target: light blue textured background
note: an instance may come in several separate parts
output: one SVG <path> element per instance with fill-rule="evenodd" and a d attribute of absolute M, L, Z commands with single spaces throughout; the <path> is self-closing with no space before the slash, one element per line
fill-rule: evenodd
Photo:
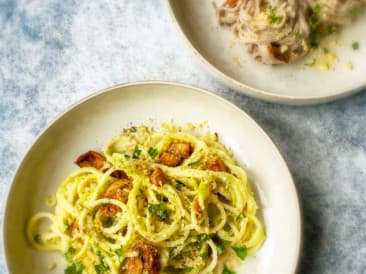
<path fill-rule="evenodd" d="M 293 107 L 268 104 L 238 94 L 210 76 L 195 59 L 172 23 L 163 0 L 137 1 L 110 0 L 100 1 L 78 0 L 0 0 L 0 200 L 4 201 L 6 189 L 17 165 L 36 135 L 59 113 L 72 103 L 94 91 L 126 81 L 158 79 L 189 83 L 211 90 L 236 104 L 252 115 L 274 140 L 287 160 L 294 177 L 302 201 L 304 218 L 304 242 L 303 257 L 300 263 L 299 273 L 353 274 L 366 272 L 366 92 L 334 103 L 309 107 Z M 4 263 L 1 259 L 0 272 L 4 274 Z"/>

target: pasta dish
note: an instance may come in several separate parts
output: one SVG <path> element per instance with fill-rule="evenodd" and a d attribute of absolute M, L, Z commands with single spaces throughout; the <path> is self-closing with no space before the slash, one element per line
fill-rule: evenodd
<path fill-rule="evenodd" d="M 366 0 L 228 0 L 216 8 L 219 23 L 224 26 L 230 27 L 240 41 L 244 43 L 248 51 L 254 58 L 263 63 L 268 64 L 282 64 L 292 62 L 302 57 L 308 53 L 310 49 L 318 46 L 321 39 L 337 31 L 338 28 L 351 22 L 353 18 L 359 14 L 366 3 Z"/>
<path fill-rule="evenodd" d="M 141 274 L 176 273 L 235 273 L 227 263 L 230 256 L 234 256 L 240 261 L 260 247 L 265 238 L 263 226 L 256 215 L 257 205 L 253 194 L 247 181 L 246 173 L 233 158 L 232 153 L 219 142 L 217 134 L 209 132 L 203 133 L 196 128 L 184 129 L 171 124 L 166 124 L 159 130 L 146 126 L 130 127 L 108 141 L 104 148 L 104 153 L 89 151 L 79 156 L 76 161 L 80 168 L 71 174 L 60 184 L 54 197 L 54 212 L 39 212 L 30 218 L 27 227 L 27 238 L 36 249 L 49 251 L 54 250 L 62 252 L 65 256 L 67 264 L 64 273 L 68 274 L 95 273 Z"/>

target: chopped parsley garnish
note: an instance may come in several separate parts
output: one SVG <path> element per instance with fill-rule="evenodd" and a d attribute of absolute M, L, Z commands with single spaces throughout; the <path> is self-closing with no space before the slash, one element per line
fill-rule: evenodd
<path fill-rule="evenodd" d="M 182 182 L 178 181 L 176 183 L 176 189 L 179 190 L 180 190 L 185 186 Z"/>
<path fill-rule="evenodd" d="M 230 271 L 226 266 L 225 264 L 223 271 L 222 270 L 222 274 L 236 274 L 236 272 Z"/>
<path fill-rule="evenodd" d="M 83 264 L 79 263 L 74 263 L 70 265 L 64 270 L 64 274 L 82 274 L 84 268 L 85 268 Z"/>
<path fill-rule="evenodd" d="M 72 256 L 75 252 L 76 251 L 73 247 L 69 247 L 69 248 L 65 254 L 65 256 L 66 260 L 70 262 L 71 260 L 72 262 Z"/>
<path fill-rule="evenodd" d="M 103 261 L 104 257 L 101 252 L 102 251 L 97 250 L 99 251 L 96 251 L 96 254 L 101 262 Z"/>
<path fill-rule="evenodd" d="M 296 40 L 300 40 L 302 38 L 302 34 L 300 32 L 296 32 L 294 33 Z"/>
<path fill-rule="evenodd" d="M 312 13 L 315 14 L 319 14 L 320 10 L 320 5 L 318 4 L 316 5 L 312 8 Z"/>
<path fill-rule="evenodd" d="M 353 8 L 351 12 L 352 16 L 353 17 L 357 17 L 362 11 L 364 7 L 363 6 L 359 6 L 354 8 Z"/>
<path fill-rule="evenodd" d="M 359 42 L 355 41 L 352 43 L 352 49 L 354 50 L 358 50 L 359 48 Z"/>
<path fill-rule="evenodd" d="M 244 217 L 245 216 L 241 213 L 239 214 L 238 215 L 236 218 L 237 221 L 241 221 Z"/>
<path fill-rule="evenodd" d="M 103 274 L 107 272 L 108 271 L 108 267 L 104 266 L 104 264 L 97 264 L 99 265 L 95 265 L 94 268 L 97 274 Z"/>
<path fill-rule="evenodd" d="M 210 235 L 206 234 L 207 233 L 203 233 L 201 234 L 197 234 L 197 239 L 196 244 L 197 246 L 201 246 L 203 243 L 211 238 Z"/>
<path fill-rule="evenodd" d="M 316 20 L 317 21 L 313 21 L 310 26 L 311 28 L 312 34 L 311 32 L 312 43 L 317 45 L 319 44 L 319 40 L 321 35 L 321 33 L 319 29 L 320 23 L 320 21 Z"/>
<path fill-rule="evenodd" d="M 224 247 L 224 243 L 222 242 L 218 242 L 220 243 L 215 243 L 218 255 L 221 255 L 223 252 Z"/>
<path fill-rule="evenodd" d="M 320 7 L 318 4 L 311 9 L 309 10 L 310 26 L 311 31 L 310 36 L 310 45 L 313 47 L 317 47 L 319 44 L 321 36 L 322 36 L 320 30 L 320 20 L 318 16 L 318 15 L 320 11 Z"/>
<path fill-rule="evenodd" d="M 156 148 L 150 147 L 148 150 L 149 155 L 152 157 L 153 157 L 157 156 L 158 152 L 158 150 Z"/>
<path fill-rule="evenodd" d="M 323 51 L 325 54 L 329 53 L 329 49 L 325 47 L 324 46 Z"/>
<path fill-rule="evenodd" d="M 203 252 L 205 253 L 201 253 L 200 256 L 202 259 L 207 259 L 209 255 L 208 252 Z"/>
<path fill-rule="evenodd" d="M 240 247 L 232 247 L 233 250 L 241 260 L 244 260 L 246 258 L 247 254 L 247 248 L 244 246 Z"/>
<path fill-rule="evenodd" d="M 188 266 L 184 264 L 183 267 L 184 271 L 186 272 L 190 272 L 194 269 L 192 268 L 194 267 Z"/>
<path fill-rule="evenodd" d="M 328 35 L 335 33 L 337 31 L 337 27 L 332 25 L 328 25 L 326 29 L 328 31 L 326 31 Z"/>
<path fill-rule="evenodd" d="M 271 25 L 278 24 L 282 21 L 283 17 L 281 16 L 277 16 L 276 13 L 276 8 L 274 7 L 270 7 L 269 12 L 268 18 L 269 22 Z"/>
<path fill-rule="evenodd" d="M 133 152 L 132 157 L 134 159 L 139 159 L 141 152 L 141 151 L 137 145 L 136 145 Z"/>
<path fill-rule="evenodd" d="M 317 32 L 315 28 L 314 30 L 312 27 L 312 32 L 310 34 L 310 46 L 314 48 L 318 47 L 318 46 L 320 42 L 320 36 L 318 32 Z"/>
<path fill-rule="evenodd" d="M 333 25 L 326 25 L 322 24 L 320 19 L 321 19 L 319 15 L 321 9 L 320 5 L 316 4 L 313 8 L 309 9 L 310 28 L 311 30 L 309 38 L 310 38 L 310 46 L 314 48 L 318 47 L 322 38 L 332 34 L 336 32 L 337 28 Z"/>
<path fill-rule="evenodd" d="M 199 163 L 199 160 L 195 161 L 188 163 L 188 166 L 191 167 L 192 167 Z"/>
<path fill-rule="evenodd" d="M 104 265 L 104 257 L 99 249 L 97 252 L 96 250 L 96 254 L 99 260 L 99 264 L 95 265 L 94 268 L 97 274 L 102 274 L 106 273 L 109 269 L 109 267 Z"/>
<path fill-rule="evenodd" d="M 160 204 L 153 204 L 149 203 L 148 206 L 148 208 L 149 212 L 159 217 L 160 219 L 165 220 L 168 218 L 168 212 L 167 210 L 162 202 L 158 203 Z"/>
<path fill-rule="evenodd" d="M 121 257 L 123 253 L 123 251 L 122 247 L 118 249 L 117 249 L 114 251 L 117 256 Z"/>
<path fill-rule="evenodd" d="M 127 158 L 131 158 L 130 155 L 126 154 L 124 154 L 124 157 Z"/>

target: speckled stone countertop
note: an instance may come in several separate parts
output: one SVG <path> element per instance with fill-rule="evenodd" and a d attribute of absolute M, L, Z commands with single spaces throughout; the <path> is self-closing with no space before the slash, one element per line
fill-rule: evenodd
<path fill-rule="evenodd" d="M 340 101 L 319 106 L 301 107 L 280 106 L 261 102 L 236 93 L 208 74 L 190 52 L 169 16 L 165 0 L 137 1 L 109 0 L 105 1 L 71 0 L 0 0 L 0 196 L 2 202 L 14 171 L 24 153 L 35 137 L 54 117 L 79 99 L 97 90 L 123 82 L 152 79 L 178 81 L 209 89 L 234 103 L 249 113 L 268 133 L 279 147 L 293 174 L 302 203 L 304 219 L 304 236 L 303 257 L 300 262 L 299 273 L 319 273 L 337 274 L 366 273 L 366 92 Z M 0 272 L 4 273 L 4 262 L 1 258 Z"/>

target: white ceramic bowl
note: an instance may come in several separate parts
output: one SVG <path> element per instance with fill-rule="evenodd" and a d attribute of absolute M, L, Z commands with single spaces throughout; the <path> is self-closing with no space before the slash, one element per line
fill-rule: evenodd
<path fill-rule="evenodd" d="M 156 122 L 167 121 L 173 118 L 176 123 L 208 121 L 210 129 L 217 132 L 222 142 L 232 149 L 237 159 L 247 170 L 259 203 L 259 213 L 264 223 L 267 238 L 259 252 L 244 261 L 237 273 L 277 274 L 294 273 L 299 258 L 301 231 L 299 204 L 294 184 L 286 164 L 275 146 L 270 139 L 263 131 L 245 112 L 228 102 L 204 90 L 180 84 L 156 82 L 143 82 L 118 86 L 96 93 L 73 106 L 60 116 L 46 129 L 41 133 L 23 159 L 15 174 L 7 199 L 3 226 L 4 250 L 9 273 L 37 274 L 49 272 L 48 265 L 52 262 L 57 262 L 57 267 L 52 273 L 64 273 L 63 255 L 55 253 L 42 252 L 32 248 L 27 241 L 25 235 L 25 225 L 31 215 L 40 210 L 49 210 L 44 203 L 46 197 L 54 193 L 61 180 L 77 167 L 72 163 L 78 155 L 90 149 L 100 149 L 106 140 L 132 124 L 148 123 L 149 118 L 154 118 Z"/>
<path fill-rule="evenodd" d="M 309 68 L 303 64 L 310 62 L 307 58 L 295 64 L 279 66 L 270 66 L 259 63 L 246 53 L 243 45 L 237 43 L 233 46 L 231 42 L 234 37 L 230 30 L 218 26 L 216 15 L 212 3 L 219 0 L 207 0 L 203 1 L 191 0 L 168 0 L 168 5 L 175 22 L 186 38 L 186 40 L 197 57 L 219 78 L 233 88 L 247 95 L 272 102 L 297 105 L 321 103 L 329 101 L 355 93 L 366 86 L 366 38 L 365 33 L 366 13 L 362 14 L 356 22 L 344 28 L 337 40 L 337 45 L 332 42 L 326 47 L 336 54 L 337 58 L 334 64 L 334 70 L 324 71 L 314 68 Z M 358 41 L 361 47 L 357 50 L 352 50 L 353 41 Z M 349 63 L 354 67 L 350 69 Z"/>

